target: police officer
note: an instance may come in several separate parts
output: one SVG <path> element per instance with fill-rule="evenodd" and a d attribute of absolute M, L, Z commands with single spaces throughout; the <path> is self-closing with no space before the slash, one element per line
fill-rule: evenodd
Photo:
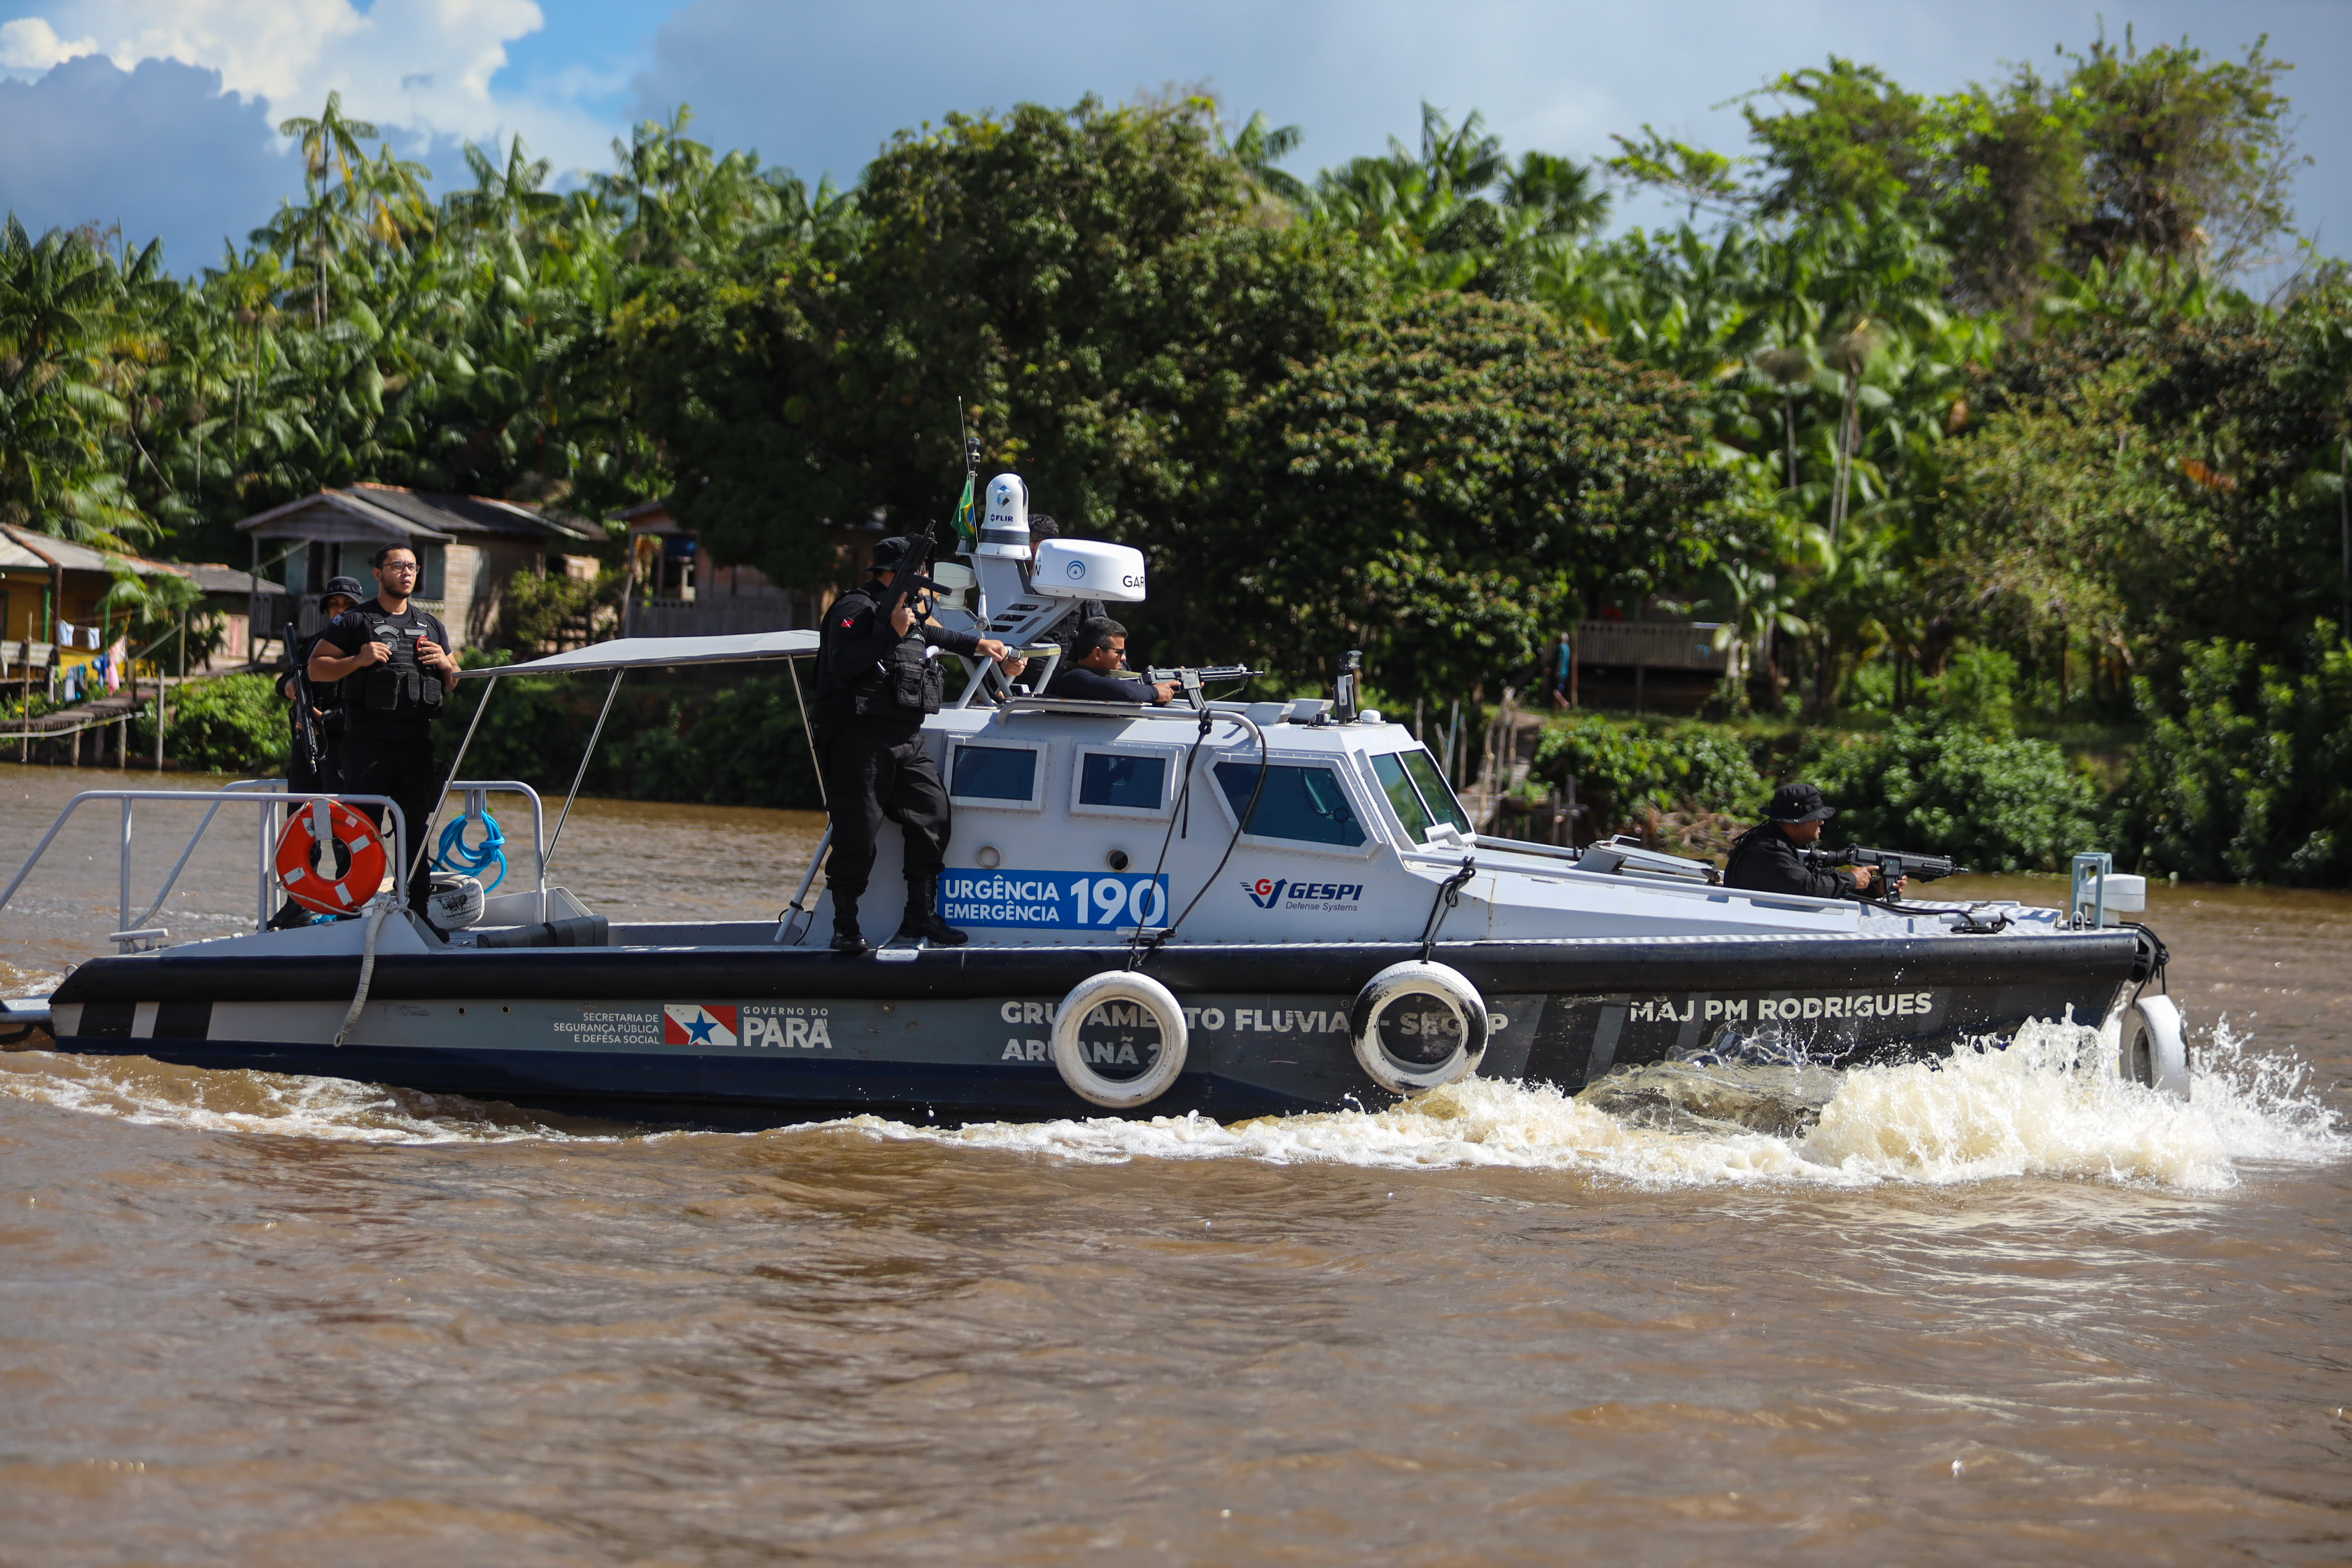
<path fill-rule="evenodd" d="M 290 668 L 278 681 L 278 693 L 289 703 L 290 746 L 287 786 L 294 794 L 331 793 L 338 789 L 335 758 L 342 730 L 338 685 L 308 680 L 307 663 L 323 633 L 316 633 L 298 645 L 289 643 Z M 357 604 L 365 592 L 356 579 L 339 575 L 330 579 L 320 599 L 321 623 L 330 623 Z M 289 898 L 270 921 L 272 930 L 310 924 L 313 913 Z"/>
<path fill-rule="evenodd" d="M 366 595 L 362 585 L 353 577 L 340 575 L 331 578 L 320 598 L 321 630 L 289 650 L 293 667 L 281 678 L 277 689 L 292 706 L 289 716 L 293 742 L 289 770 L 289 789 L 295 793 L 330 793 L 337 788 L 333 759 L 343 727 L 337 684 L 309 680 L 306 668 L 326 626 L 355 605 Z M 302 711 L 304 686 L 308 685 L 309 712 Z"/>
<path fill-rule="evenodd" d="M 1873 886 L 1884 883 L 1876 868 L 1827 868 L 1810 863 L 1801 852 L 1818 842 L 1827 820 L 1836 815 L 1816 785 L 1806 784 L 1780 785 L 1766 807 L 1766 820 L 1742 835 L 1733 845 L 1724 872 L 1725 886 L 1747 890 L 1829 898 L 1872 896 Z M 1906 879 L 1896 879 L 1891 895 L 1882 892 L 1878 896 L 1899 896 Z"/>
<path fill-rule="evenodd" d="M 1069 659 L 1057 668 L 1045 691 L 1046 696 L 1076 700 L 1163 705 L 1171 700 L 1179 686 L 1174 681 L 1148 683 L 1118 679 L 1115 672 L 1124 668 L 1127 656 L 1127 627 L 1108 616 L 1097 616 L 1082 620 L 1073 641 Z"/>
<path fill-rule="evenodd" d="M 459 675 L 443 623 L 410 602 L 419 574 L 416 552 L 405 544 L 381 548 L 371 560 L 380 591 L 325 626 L 309 658 L 308 669 L 313 682 L 341 682 L 345 731 L 338 754 L 338 787 L 341 793 L 386 795 L 400 805 L 411 839 L 409 853 L 413 866 L 443 791 L 445 775 L 433 750 L 432 728 Z M 420 874 L 409 877 L 409 902 L 422 914 L 430 888 L 429 878 Z"/>
<path fill-rule="evenodd" d="M 853 954 L 867 952 L 856 913 L 876 858 L 877 834 L 886 816 L 902 828 L 908 900 L 898 937 L 960 946 L 969 938 L 940 920 L 936 911 L 937 883 L 950 830 L 947 795 L 920 735 L 922 719 L 940 708 L 943 678 L 932 649 L 1010 661 L 1003 643 L 942 627 L 919 613 L 914 595 L 893 592 L 899 570 L 920 565 L 907 560 L 919 541 L 892 537 L 875 545 L 867 582 L 842 595 L 828 611 L 822 628 L 814 718 L 834 833 L 826 876 L 835 912 L 834 951 Z"/>

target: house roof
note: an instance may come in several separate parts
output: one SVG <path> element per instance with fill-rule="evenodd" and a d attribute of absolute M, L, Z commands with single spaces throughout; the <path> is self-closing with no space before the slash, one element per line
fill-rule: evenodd
<path fill-rule="evenodd" d="M 28 548 L 17 543 L 0 530 L 0 569 L 47 571 L 54 564 Z"/>
<path fill-rule="evenodd" d="M 256 579 L 247 572 L 218 563 L 172 563 L 171 568 L 193 579 L 206 595 L 249 595 L 256 585 Z"/>
<path fill-rule="evenodd" d="M 413 490 L 404 488 L 365 482 L 305 496 L 237 522 L 236 529 L 264 537 L 446 542 L 461 537 L 499 536 L 562 543 L 593 541 L 599 536 L 586 521 L 488 498 Z"/>
<path fill-rule="evenodd" d="M 160 572 L 179 573 L 181 568 L 135 556 L 114 554 L 13 525 L 0 524 L 0 564 L 16 569 L 47 571 L 61 566 L 69 571 L 108 572 L 113 561 L 127 561 L 135 573 L 144 575 Z"/>
<path fill-rule="evenodd" d="M 156 561 L 135 556 L 115 556 L 70 542 L 6 525 L 0 525 L 0 568 L 49 573 L 59 565 L 69 571 L 109 572 L 112 562 L 123 561 L 139 575 L 173 574 L 192 579 L 207 597 L 234 598 L 249 596 L 256 581 L 247 572 L 215 563 L 194 563 Z"/>

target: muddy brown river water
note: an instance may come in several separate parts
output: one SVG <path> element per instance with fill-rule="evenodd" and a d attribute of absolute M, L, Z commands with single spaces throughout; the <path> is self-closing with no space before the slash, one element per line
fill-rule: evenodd
<path fill-rule="evenodd" d="M 2150 899 L 2196 1044 L 2191 1104 L 2071 1073 L 2058 1038 L 1955 1064 L 1853 1073 L 1801 1134 L 1648 1125 L 1546 1093 L 1475 1081 L 1386 1115 L 933 1129 L 869 1120 L 748 1135 L 647 1134 L 347 1084 L 21 1052 L 0 1055 L 0 1564 L 1410 1563 L 2198 1563 L 2352 1561 L 2352 897 L 2183 886 Z M 804 815 L 586 802 L 566 831 L 555 877 L 603 907 L 773 913 L 814 840 Z M 103 949 L 117 900 L 111 806 L 61 841 L 51 874 L 0 915 L 0 982 L 16 993 Z M 249 921 L 256 881 L 250 828 L 200 854 L 163 921 L 184 938 Z M 154 777 L 0 766 L 0 841 L 13 864 L 70 793 Z M 2058 902 L 2054 878 L 1975 882 Z"/>

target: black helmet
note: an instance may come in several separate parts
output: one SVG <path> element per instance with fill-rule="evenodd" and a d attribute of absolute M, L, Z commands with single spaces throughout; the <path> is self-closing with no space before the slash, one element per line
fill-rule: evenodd
<path fill-rule="evenodd" d="M 1811 784 L 1783 784 L 1775 792 L 1766 808 L 1767 818 L 1777 822 L 1796 823 L 1829 819 L 1836 815 L 1835 809 L 1827 805 L 1820 789 Z"/>

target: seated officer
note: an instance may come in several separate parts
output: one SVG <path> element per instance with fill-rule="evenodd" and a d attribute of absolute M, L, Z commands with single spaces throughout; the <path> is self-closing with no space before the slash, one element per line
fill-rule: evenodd
<path fill-rule="evenodd" d="M 1780 786 L 1766 807 L 1766 821 L 1746 832 L 1734 843 L 1724 871 L 1724 885 L 1738 889 L 1826 898 L 1899 897 L 1905 879 L 1897 879 L 1891 892 L 1872 890 L 1881 879 L 1876 868 L 1829 868 L 1810 863 L 1800 851 L 1817 843 L 1826 821 L 1836 814 L 1814 784 L 1798 784 Z"/>
<path fill-rule="evenodd" d="M 403 544 L 379 549 L 372 560 L 380 592 L 324 627 L 309 658 L 309 674 L 314 682 L 341 681 L 345 731 L 338 755 L 337 787 L 341 793 L 384 795 L 400 805 L 409 837 L 409 902 L 422 914 L 431 881 L 420 869 L 419 850 L 443 793 L 445 775 L 435 755 L 432 729 L 459 676 L 442 622 L 410 601 L 420 573 L 415 551 Z"/>
<path fill-rule="evenodd" d="M 1043 693 L 1053 698 L 1160 705 L 1169 702 L 1178 689 L 1176 682 L 1147 683 L 1119 679 L 1110 672 L 1122 668 L 1126 659 L 1127 630 L 1123 625 L 1104 616 L 1082 620 L 1070 652 Z"/>

